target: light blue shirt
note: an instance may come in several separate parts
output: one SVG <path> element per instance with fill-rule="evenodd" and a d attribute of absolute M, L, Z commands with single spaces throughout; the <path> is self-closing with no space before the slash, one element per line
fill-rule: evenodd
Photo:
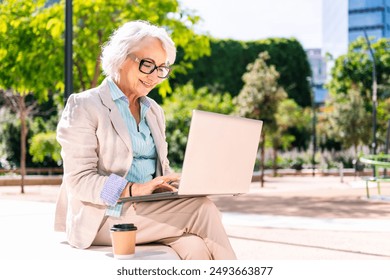
<path fill-rule="evenodd" d="M 133 158 L 132 164 L 125 179 L 115 174 L 111 174 L 103 187 L 101 197 L 103 201 L 110 205 L 115 205 L 119 197 L 128 181 L 133 182 L 142 183 L 152 180 L 156 171 L 156 166 L 157 154 L 155 144 L 149 127 L 146 121 L 146 114 L 150 107 L 150 103 L 145 97 L 140 99 L 141 112 L 140 113 L 140 122 L 138 126 L 135 119 L 132 115 L 129 109 L 129 102 L 127 98 L 124 94 L 109 77 L 107 80 L 112 98 L 116 105 L 125 123 L 132 140 Z"/>

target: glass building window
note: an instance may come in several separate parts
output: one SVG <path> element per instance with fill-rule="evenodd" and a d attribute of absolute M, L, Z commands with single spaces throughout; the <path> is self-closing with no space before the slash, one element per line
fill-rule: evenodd
<path fill-rule="evenodd" d="M 379 38 L 383 37 L 383 31 L 380 29 L 375 29 L 373 30 L 367 30 L 367 33 L 368 37 L 375 37 L 375 39 L 379 39 Z M 359 30 L 360 31 L 350 31 L 349 34 L 349 42 L 353 42 L 354 41 L 359 37 L 364 37 L 364 32 Z"/>
<path fill-rule="evenodd" d="M 349 14 L 349 28 L 361 26 L 366 26 L 381 25 L 383 22 L 383 13 L 380 11 L 374 11 L 376 12 L 366 13 Z"/>
<path fill-rule="evenodd" d="M 384 0 L 349 0 L 349 9 L 351 10 L 358 9 L 362 9 L 379 7 L 383 7 L 384 3 Z"/>

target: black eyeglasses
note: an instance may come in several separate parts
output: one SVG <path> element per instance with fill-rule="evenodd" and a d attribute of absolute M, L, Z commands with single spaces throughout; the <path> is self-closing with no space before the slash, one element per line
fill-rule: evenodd
<path fill-rule="evenodd" d="M 168 77 L 171 71 L 171 68 L 167 66 L 156 66 L 156 64 L 152 61 L 148 59 L 140 59 L 136 57 L 132 56 L 132 57 L 134 61 L 139 63 L 139 71 L 145 74 L 150 74 L 157 70 L 157 76 L 162 79 L 164 79 Z"/>

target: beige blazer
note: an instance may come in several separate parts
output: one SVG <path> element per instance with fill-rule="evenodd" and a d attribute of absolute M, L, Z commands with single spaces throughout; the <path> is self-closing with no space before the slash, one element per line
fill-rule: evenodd
<path fill-rule="evenodd" d="M 114 102 L 111 97 L 107 79 L 99 87 L 77 94 L 71 95 L 63 112 L 57 128 L 57 140 L 62 148 L 61 152 L 64 169 L 63 181 L 61 185 L 57 202 L 55 217 L 55 231 L 66 231 L 67 239 L 70 244 L 78 248 L 86 248 L 91 245 L 104 218 L 106 206 L 100 198 L 100 194 L 108 176 L 113 173 L 123 177 L 131 165 L 133 157 L 131 139 L 126 126 Z M 156 176 L 165 175 L 171 173 L 167 156 L 167 144 L 165 138 L 165 120 L 162 108 L 152 99 L 148 98 L 151 106 L 146 115 L 146 120 L 150 128 L 156 147 L 158 155 Z"/>

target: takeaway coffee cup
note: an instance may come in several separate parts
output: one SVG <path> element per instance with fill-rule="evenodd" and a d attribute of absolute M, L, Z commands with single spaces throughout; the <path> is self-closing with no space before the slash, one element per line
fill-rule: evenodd
<path fill-rule="evenodd" d="M 110 230 L 114 257 L 118 259 L 128 259 L 133 258 L 135 251 L 136 233 L 137 227 L 132 224 L 115 224 Z"/>

